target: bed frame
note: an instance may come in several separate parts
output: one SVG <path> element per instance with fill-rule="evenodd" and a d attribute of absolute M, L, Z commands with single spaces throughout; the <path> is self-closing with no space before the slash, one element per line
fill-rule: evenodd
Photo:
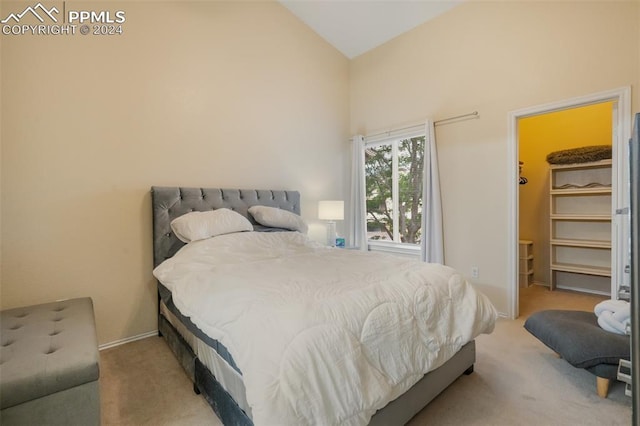
<path fill-rule="evenodd" d="M 154 267 L 174 255 L 183 244 L 173 233 L 169 224 L 175 218 L 192 211 L 205 211 L 220 208 L 229 208 L 247 217 L 259 231 L 260 227 L 247 212 L 248 208 L 254 205 L 264 205 L 284 209 L 300 215 L 300 194 L 296 191 L 272 190 L 249 190 L 206 188 L 155 187 L 151 189 L 153 212 L 153 239 Z M 225 425 L 253 426 L 252 421 L 218 382 L 213 374 L 202 364 L 188 344 L 160 311 L 160 304 L 164 303 L 175 314 L 192 329 L 189 319 L 179 314 L 166 294 L 166 289 L 158 283 L 158 325 L 159 335 L 164 337 L 167 343 L 194 384 L 194 391 L 202 394 Z M 443 365 L 427 374 L 405 393 L 377 412 L 371 419 L 370 426 L 395 425 L 405 424 L 441 392 L 463 374 L 472 374 L 475 360 L 475 342 L 471 341 Z"/>

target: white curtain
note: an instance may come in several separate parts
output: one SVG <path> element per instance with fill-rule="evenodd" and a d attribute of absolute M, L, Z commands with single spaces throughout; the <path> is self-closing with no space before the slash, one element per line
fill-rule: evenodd
<path fill-rule="evenodd" d="M 431 120 L 427 120 L 425 132 L 423 192 L 422 236 L 421 241 L 422 248 L 421 253 L 422 261 L 433 263 L 444 263 L 444 253 L 441 198 L 434 124 Z"/>
<path fill-rule="evenodd" d="M 350 225 L 349 236 L 350 244 L 362 250 L 368 250 L 366 227 L 366 199 L 365 176 L 364 169 L 365 165 L 364 138 L 362 135 L 353 136 L 352 151 L 351 183 L 350 206 L 349 212 Z"/>

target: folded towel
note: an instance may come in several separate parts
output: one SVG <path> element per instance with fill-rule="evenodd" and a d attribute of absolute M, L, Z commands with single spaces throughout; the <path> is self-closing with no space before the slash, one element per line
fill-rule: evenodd
<path fill-rule="evenodd" d="M 619 334 L 626 334 L 627 327 L 630 325 L 630 306 L 629 302 L 618 300 L 605 300 L 595 306 L 594 311 L 598 319 L 598 323 L 600 327 L 607 331 Z"/>
<path fill-rule="evenodd" d="M 621 323 L 626 321 L 630 321 L 631 312 L 630 311 L 630 306 L 627 302 L 627 307 L 619 310 L 619 311 L 613 313 L 612 318 L 616 321 Z"/>
<path fill-rule="evenodd" d="M 629 302 L 622 300 L 606 300 L 597 304 L 594 309 L 596 316 L 600 316 L 601 313 L 605 311 L 617 312 L 619 310 L 628 308 Z"/>

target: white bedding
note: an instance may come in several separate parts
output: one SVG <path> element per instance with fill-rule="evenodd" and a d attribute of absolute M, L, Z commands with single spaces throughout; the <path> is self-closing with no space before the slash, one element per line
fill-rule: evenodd
<path fill-rule="evenodd" d="M 323 247 L 297 232 L 273 233 L 245 232 L 219 236 L 187 244 L 173 257 L 156 268 L 153 273 L 172 293 L 175 305 L 203 331 L 226 346 L 242 372 L 255 426 L 316 425 L 365 425 L 376 411 L 406 391 L 426 373 L 442 365 L 465 344 L 481 333 L 491 333 L 497 314 L 491 303 L 451 268 L 382 254 Z"/>

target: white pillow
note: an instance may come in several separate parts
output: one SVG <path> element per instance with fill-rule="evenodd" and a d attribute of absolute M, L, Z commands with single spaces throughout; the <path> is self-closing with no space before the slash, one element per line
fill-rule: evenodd
<path fill-rule="evenodd" d="M 247 209 L 257 222 L 265 226 L 282 228 L 301 232 L 306 234 L 308 230 L 308 226 L 300 216 L 294 213 L 282 209 L 265 206 L 253 206 Z"/>
<path fill-rule="evenodd" d="M 171 227 L 173 231 L 180 240 L 186 243 L 204 239 L 219 235 L 237 232 L 248 231 L 252 231 L 253 227 L 247 218 L 238 213 L 226 208 L 202 212 L 191 212 L 183 215 L 175 219 L 171 222 Z"/>

